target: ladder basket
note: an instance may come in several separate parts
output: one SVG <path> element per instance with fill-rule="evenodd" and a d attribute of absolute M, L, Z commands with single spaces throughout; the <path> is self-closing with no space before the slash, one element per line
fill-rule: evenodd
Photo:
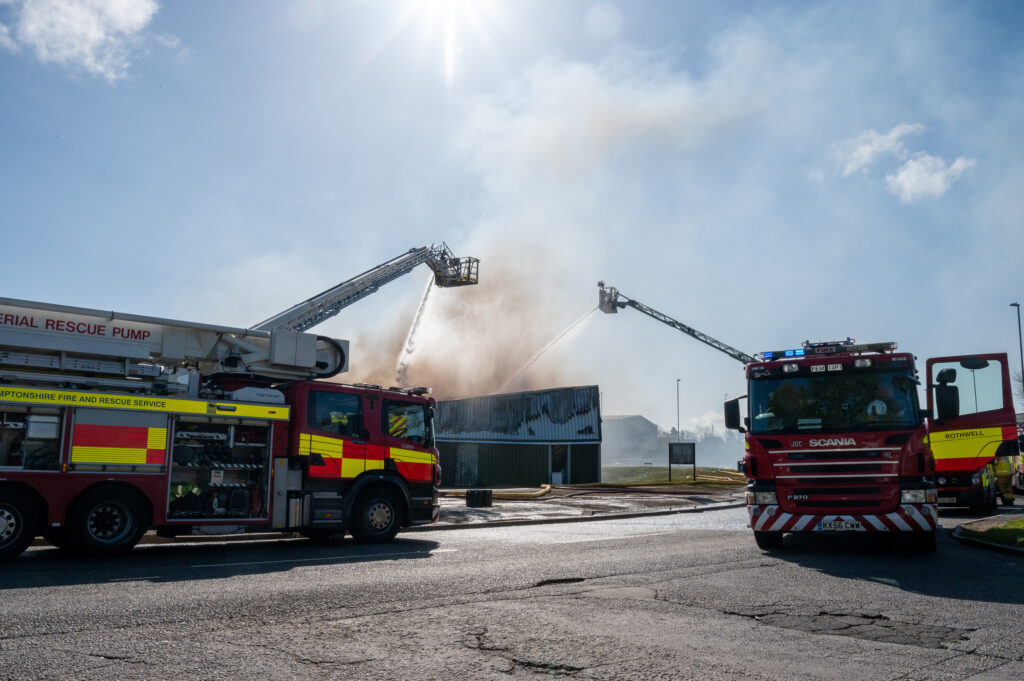
<path fill-rule="evenodd" d="M 479 259 L 472 257 L 463 257 L 447 259 L 443 268 L 434 268 L 436 285 L 440 287 L 454 287 L 478 284 Z"/>

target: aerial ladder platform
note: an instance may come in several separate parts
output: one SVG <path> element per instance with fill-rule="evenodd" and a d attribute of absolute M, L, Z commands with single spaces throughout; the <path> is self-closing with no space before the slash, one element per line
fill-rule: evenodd
<path fill-rule="evenodd" d="M 617 313 L 620 308 L 631 307 L 708 345 L 742 363 L 747 364 L 756 361 L 754 357 L 707 335 L 662 313 L 622 294 L 615 287 L 607 287 L 603 281 L 598 283 L 599 289 L 599 303 L 598 308 L 604 313 Z"/>
<path fill-rule="evenodd" d="M 434 285 L 447 288 L 478 284 L 479 259 L 470 257 L 456 257 L 444 242 L 437 246 L 433 245 L 411 249 L 407 252 L 360 274 L 267 319 L 252 327 L 257 330 L 284 328 L 299 332 L 304 331 L 339 313 L 343 309 L 375 292 L 382 286 L 412 271 L 416 267 L 424 263 L 434 272 Z"/>
<path fill-rule="evenodd" d="M 306 331 L 424 262 L 432 269 L 437 286 L 454 287 L 478 283 L 478 258 L 457 258 L 444 243 L 438 246 L 416 248 L 340 284 L 249 329 L 0 297 L 0 384 L 70 387 L 196 397 L 202 391 L 232 391 L 247 385 L 264 386 L 285 381 L 328 378 L 349 369 L 349 341 L 307 333 Z"/>

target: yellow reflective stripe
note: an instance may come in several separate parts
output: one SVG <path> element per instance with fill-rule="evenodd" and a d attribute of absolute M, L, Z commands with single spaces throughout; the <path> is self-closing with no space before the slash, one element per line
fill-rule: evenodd
<path fill-rule="evenodd" d="M 937 459 L 987 457 L 992 457 L 1003 441 L 1002 428 L 998 427 L 982 428 L 934 432 L 930 434 L 932 454 Z"/>
<path fill-rule="evenodd" d="M 332 458 L 341 458 L 343 455 L 343 440 L 313 435 L 311 438 L 311 450 Z"/>
<path fill-rule="evenodd" d="M 384 461 L 377 459 L 367 459 L 365 462 L 365 470 L 384 470 Z"/>
<path fill-rule="evenodd" d="M 353 459 L 343 459 L 341 462 L 341 477 L 355 477 L 364 471 L 364 461 L 361 459 Z"/>
<path fill-rule="evenodd" d="M 299 455 L 310 455 L 310 434 L 300 434 L 299 441 Z"/>
<path fill-rule="evenodd" d="M 435 464 L 435 457 L 432 453 L 416 451 L 398 448 L 390 448 L 389 453 L 390 458 L 398 462 L 431 464 Z"/>
<path fill-rule="evenodd" d="M 42 389 L 23 387 L 0 387 L 0 402 L 43 404 L 63 406 L 104 408 L 209 415 L 217 415 L 284 420 L 289 419 L 289 408 L 285 406 L 267 406 L 228 402 L 208 402 L 201 400 L 173 399 L 162 397 Z"/>
<path fill-rule="evenodd" d="M 148 428 L 147 444 L 147 448 L 162 450 L 166 449 L 167 437 L 167 428 Z"/>
<path fill-rule="evenodd" d="M 72 450 L 71 463 L 111 463 L 146 464 L 147 449 L 139 448 L 88 447 L 83 446 L 74 446 Z"/>

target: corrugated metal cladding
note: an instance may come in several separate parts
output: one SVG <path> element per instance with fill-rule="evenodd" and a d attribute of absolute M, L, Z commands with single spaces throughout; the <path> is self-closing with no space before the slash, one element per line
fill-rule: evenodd
<path fill-rule="evenodd" d="M 442 486 L 457 487 L 536 486 L 545 483 L 576 483 L 599 482 L 601 473 L 601 428 L 599 387 L 585 386 L 479 397 L 438 403 L 435 428 L 442 470 Z"/>
<path fill-rule="evenodd" d="M 438 403 L 435 430 L 437 441 L 488 442 L 601 442 L 600 398 L 598 386 L 584 386 L 486 396 Z"/>

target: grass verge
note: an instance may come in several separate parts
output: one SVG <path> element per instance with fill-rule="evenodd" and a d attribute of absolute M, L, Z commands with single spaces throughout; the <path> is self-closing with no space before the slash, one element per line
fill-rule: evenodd
<path fill-rule="evenodd" d="M 999 526 L 993 527 L 981 532 L 977 532 L 964 528 L 960 529 L 962 533 L 970 537 L 993 543 L 1011 547 L 1024 549 L 1024 518 L 1019 518 Z"/>

